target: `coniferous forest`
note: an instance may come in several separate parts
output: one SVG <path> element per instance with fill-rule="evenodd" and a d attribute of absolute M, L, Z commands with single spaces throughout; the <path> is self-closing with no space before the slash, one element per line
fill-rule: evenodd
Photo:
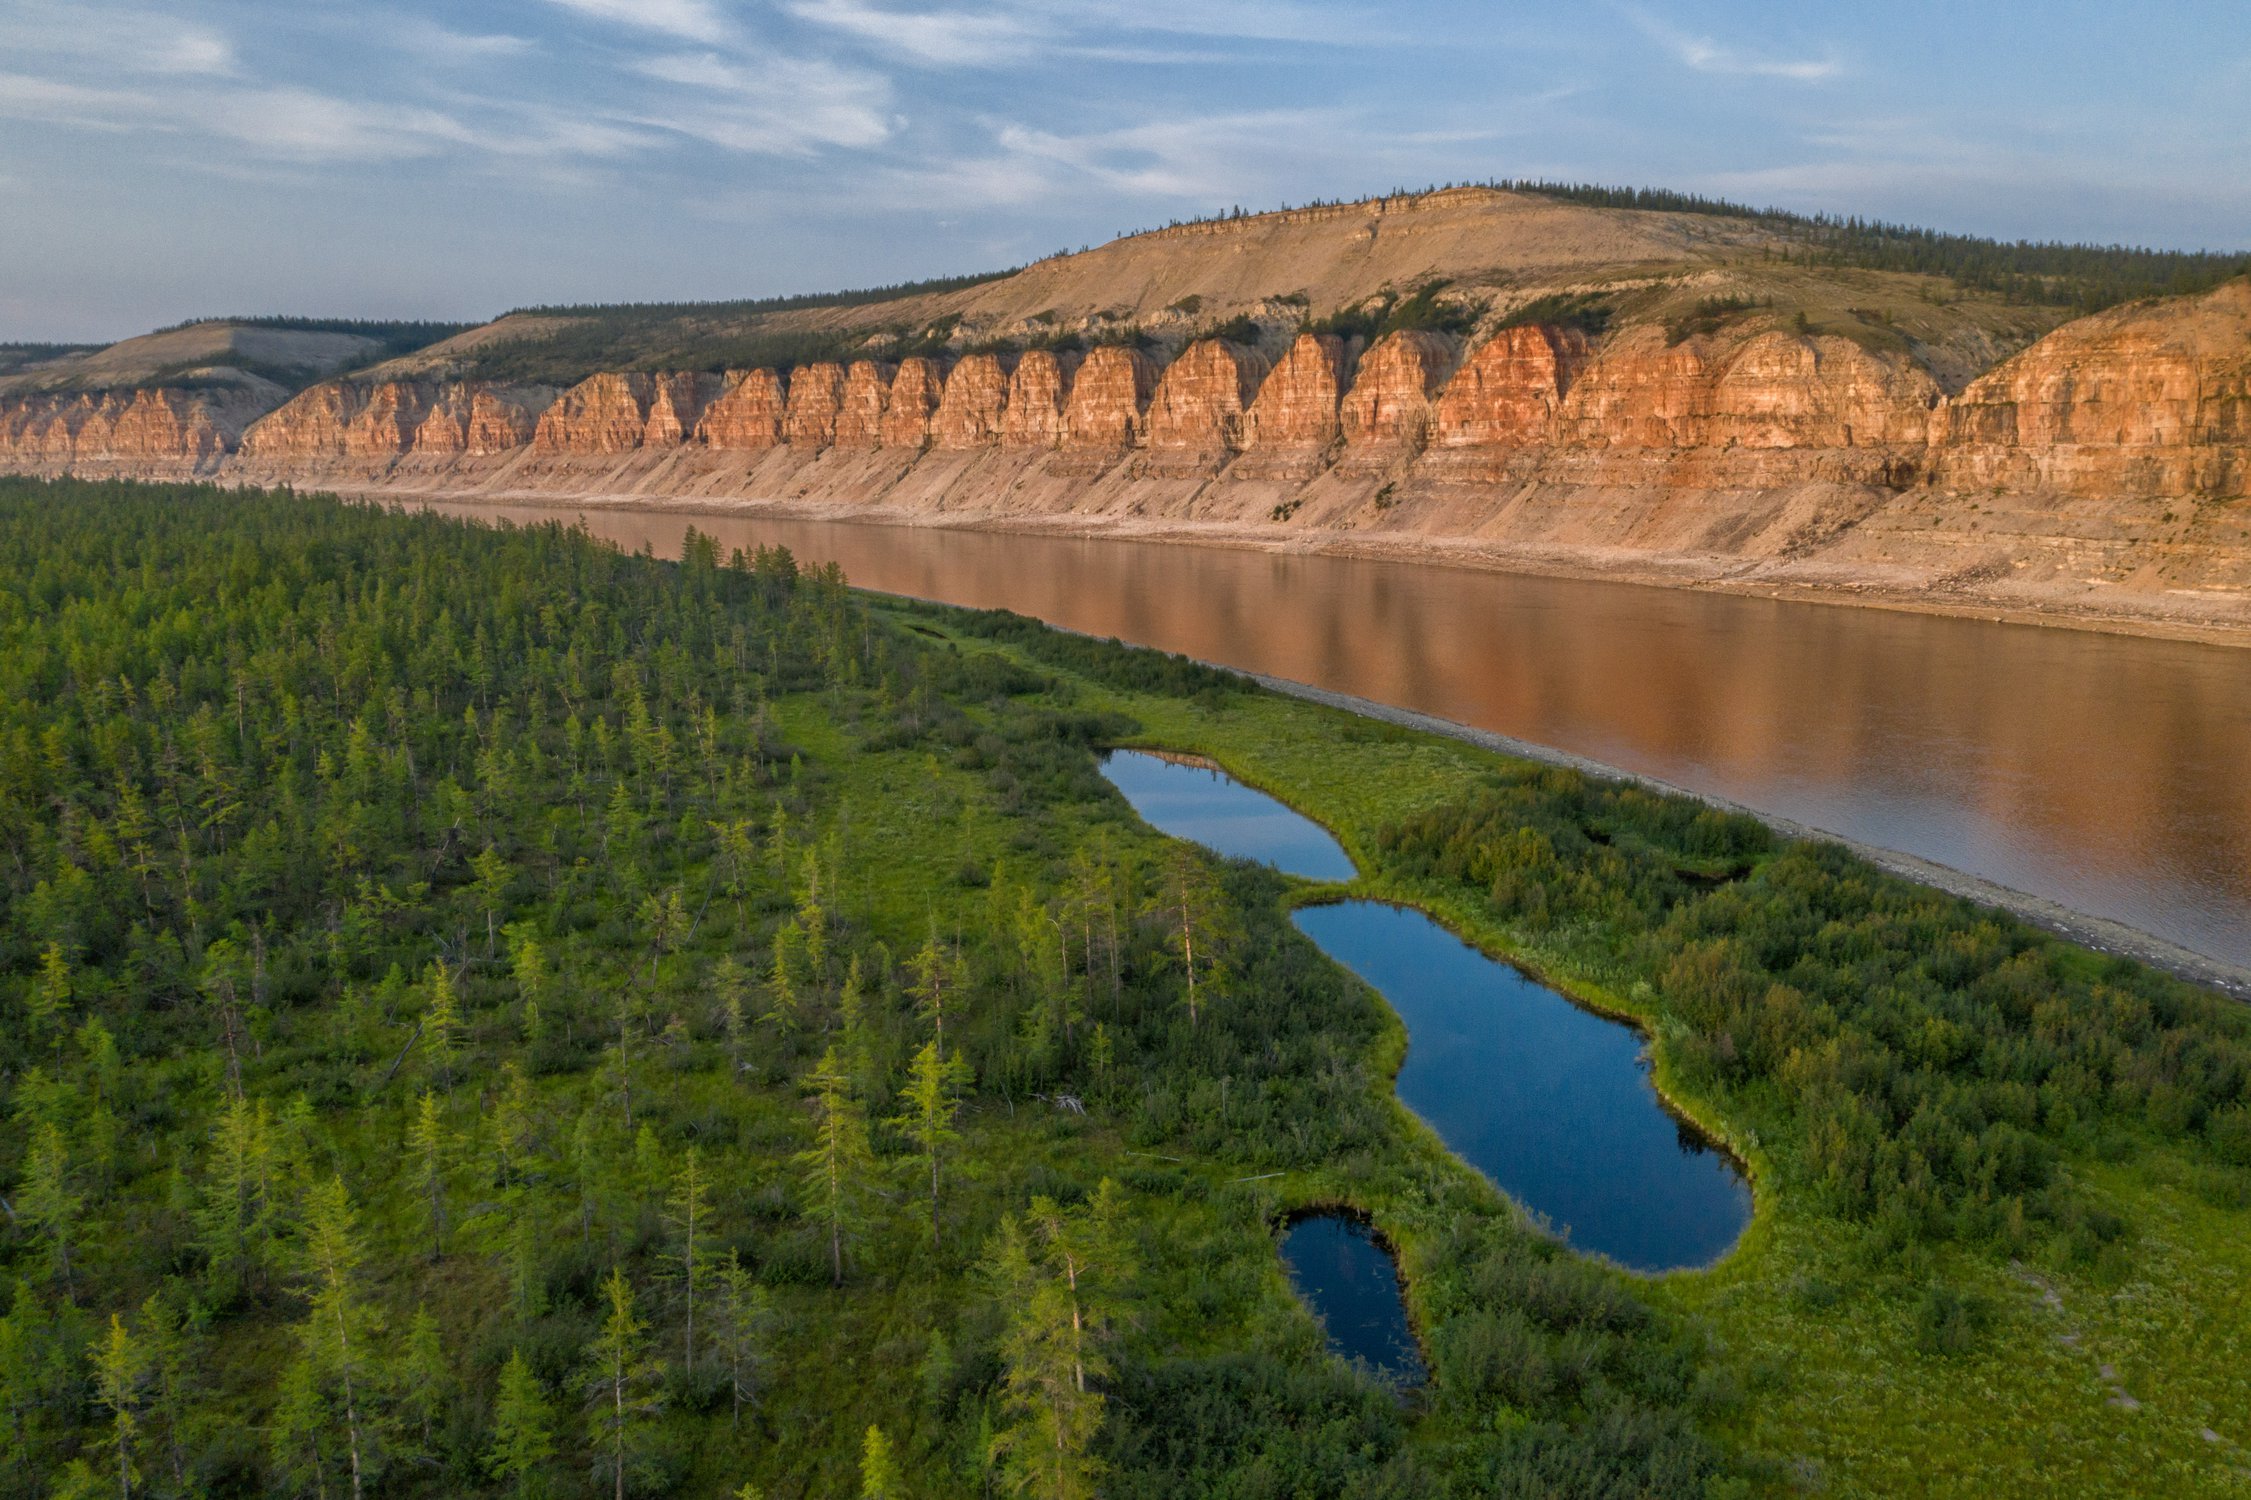
<path fill-rule="evenodd" d="M 1287 701 L 1212 669 L 991 616 L 869 598 L 783 552 L 624 555 L 567 526 L 492 527 L 305 496 L 0 480 L 0 1493 L 81 1496 L 1678 1496 L 1881 1492 L 1917 1472 L 2003 1496 L 2070 1484 L 2221 1495 L 2241 1479 L 2251 1328 L 2238 1291 L 2251 1219 L 2251 1022 L 2233 1003 L 1712 811 Z M 1413 902 L 1590 1003 L 1644 1025 L 1667 1096 L 1751 1170 L 1760 1208 L 1740 1250 L 1714 1270 L 1649 1281 L 1568 1252 L 1448 1152 L 1391 1095 L 1405 1034 L 1384 1003 L 1290 927 L 1301 883 L 1158 836 L 1096 772 L 1101 749 L 1133 742 L 1201 751 L 1323 818 L 1361 862 L 1363 892 Z M 1331 1356 L 1276 1260 L 1277 1226 L 1317 1206 L 1366 1214 L 1399 1252 L 1429 1383 L 1407 1392 Z M 2138 1372 L 2150 1410 L 2122 1413 L 2049 1323 L 2051 1303 Z"/>

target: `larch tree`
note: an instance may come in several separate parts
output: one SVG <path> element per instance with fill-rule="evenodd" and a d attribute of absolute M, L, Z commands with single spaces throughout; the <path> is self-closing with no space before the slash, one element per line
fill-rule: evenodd
<path fill-rule="evenodd" d="M 684 1368 L 693 1371 L 695 1361 L 695 1316 L 698 1293 L 710 1276 L 704 1246 L 709 1217 L 709 1184 L 701 1163 L 700 1147 L 691 1143 L 685 1151 L 666 1202 L 665 1219 L 676 1233 L 674 1256 L 678 1264 L 684 1304 Z"/>
<path fill-rule="evenodd" d="M 866 1430 L 863 1441 L 861 1464 L 861 1500 L 904 1500 L 905 1488 L 892 1444 L 879 1425 L 871 1424 Z"/>
<path fill-rule="evenodd" d="M 1206 862 L 1183 842 L 1171 850 L 1154 908 L 1166 923 L 1167 945 L 1180 964 L 1185 980 L 1185 1002 L 1192 1026 L 1198 1023 L 1202 1007 L 1225 988 L 1227 943 L 1236 934 L 1232 913 Z"/>
<path fill-rule="evenodd" d="M 655 1370 L 647 1352 L 647 1324 L 635 1315 L 633 1291 L 621 1268 L 613 1266 L 602 1287 L 608 1310 L 587 1355 L 593 1376 L 589 1413 L 589 1440 L 611 1466 L 615 1500 L 624 1500 L 630 1471 L 646 1424 L 655 1409 Z"/>
<path fill-rule="evenodd" d="M 451 974 L 445 964 L 436 961 L 430 966 L 425 983 L 427 1000 L 422 1022 L 423 1043 L 431 1077 L 442 1090 L 451 1090 L 457 1058 L 460 1028 L 458 1002 Z"/>
<path fill-rule="evenodd" d="M 970 1068 L 959 1057 L 943 1058 L 935 1038 L 920 1049 L 910 1065 L 909 1080 L 898 1096 L 905 1110 L 887 1122 L 911 1139 L 928 1161 L 930 1222 L 934 1250 L 940 1243 L 941 1157 L 947 1147 L 960 1139 L 955 1123 L 960 1107 L 960 1096 L 971 1080 Z"/>
<path fill-rule="evenodd" d="M 718 1288 L 715 1340 L 729 1376 L 732 1407 L 731 1430 L 739 1430 L 743 1408 L 754 1400 L 764 1353 L 764 1341 L 771 1315 L 769 1292 L 741 1262 L 737 1253 L 731 1246 L 717 1267 L 716 1279 Z"/>
<path fill-rule="evenodd" d="M 557 1450 L 553 1411 L 541 1383 L 519 1349 L 513 1349 L 500 1375 L 494 1406 L 492 1441 L 483 1458 L 487 1473 L 508 1487 L 521 1500 L 536 1500 L 545 1493 L 545 1474 Z"/>
<path fill-rule="evenodd" d="M 58 1276 L 71 1296 L 76 1294 L 72 1254 L 85 1199 L 75 1190 L 69 1150 L 58 1126 L 51 1120 L 41 1120 L 34 1130 L 26 1156 L 16 1204 L 17 1216 L 40 1234 L 53 1276 Z"/>
<path fill-rule="evenodd" d="M 799 1168 L 806 1215 L 823 1228 L 829 1243 L 833 1285 L 842 1287 L 844 1277 L 844 1246 L 863 1223 L 865 1198 L 874 1163 L 864 1111 L 850 1090 L 851 1081 L 840 1066 L 835 1047 L 830 1047 L 802 1084 L 815 1106 L 814 1144 L 793 1158 Z"/>
<path fill-rule="evenodd" d="M 298 1333 L 305 1360 L 317 1379 L 334 1391 L 338 1416 L 343 1424 L 354 1500 L 362 1497 L 366 1462 L 364 1442 L 367 1414 L 361 1405 L 371 1391 L 377 1364 L 373 1343 L 379 1330 L 379 1319 L 358 1284 L 362 1255 L 349 1199 L 339 1176 L 316 1183 L 308 1197 L 304 1239 L 305 1264 L 310 1284 L 310 1309 Z"/>
<path fill-rule="evenodd" d="M 1073 1306 L 1063 1281 L 1044 1265 L 1020 1221 L 1013 1216 L 1004 1218 L 988 1257 L 987 1274 L 1007 1314 L 1001 1343 L 1003 1427 L 992 1437 L 989 1451 L 1009 1491 L 1048 1500 L 1094 1500 L 1104 1465 L 1091 1453 L 1103 1419 L 1104 1397 L 1080 1383 L 1091 1365 L 1077 1340 Z M 1090 1368 L 1098 1377 L 1106 1368 L 1097 1356 Z"/>
<path fill-rule="evenodd" d="M 438 1418 L 443 1414 L 453 1382 L 453 1366 L 444 1347 L 437 1320 L 426 1305 L 420 1305 L 410 1319 L 399 1350 L 395 1383 L 404 1412 L 414 1428 L 422 1455 L 433 1455 Z"/>
<path fill-rule="evenodd" d="M 142 1404 L 142 1390 L 148 1374 L 146 1354 L 130 1333 L 121 1315 L 112 1312 L 106 1336 L 91 1351 L 96 1398 L 110 1418 L 111 1439 L 121 1500 L 131 1500 L 133 1481 L 139 1476 L 133 1457 Z"/>
<path fill-rule="evenodd" d="M 452 1135 L 436 1095 L 425 1089 L 420 1095 L 409 1121 L 406 1141 L 407 1163 L 418 1198 L 422 1202 L 432 1262 L 443 1261 L 447 1223 L 446 1198 L 447 1172 L 453 1149 Z"/>

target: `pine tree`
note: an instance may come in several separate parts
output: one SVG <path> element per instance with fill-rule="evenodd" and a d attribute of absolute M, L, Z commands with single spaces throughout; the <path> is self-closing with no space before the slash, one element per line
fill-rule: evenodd
<path fill-rule="evenodd" d="M 544 1477 L 557 1448 L 552 1408 L 538 1379 L 519 1350 L 513 1350 L 500 1376 L 493 1417 L 493 1441 L 484 1458 L 490 1476 L 508 1485 L 521 1500 L 535 1500 L 545 1492 Z"/>
<path fill-rule="evenodd" d="M 139 1476 L 132 1455 L 139 1426 L 142 1389 L 148 1374 L 145 1353 L 134 1340 L 120 1315 L 112 1313 L 106 1338 L 91 1350 L 97 1400 L 109 1414 L 121 1500 L 131 1500 L 133 1481 Z"/>
<path fill-rule="evenodd" d="M 942 1058 L 936 1039 L 920 1048 L 910 1066 L 909 1082 L 898 1096 L 907 1109 L 887 1122 L 913 1140 L 928 1160 L 932 1243 L 934 1249 L 940 1242 L 940 1161 L 943 1150 L 960 1138 L 954 1124 L 960 1107 L 959 1096 L 970 1080 L 970 1069 L 958 1058 Z"/>
<path fill-rule="evenodd" d="M 697 1294 L 710 1275 L 702 1249 L 709 1216 L 708 1185 L 702 1170 L 699 1147 L 692 1143 L 686 1150 L 667 1201 L 666 1218 L 677 1233 L 675 1255 L 679 1263 L 685 1310 L 684 1368 L 693 1371 L 695 1361 L 695 1318 Z"/>
<path fill-rule="evenodd" d="M 646 1349 L 646 1324 L 634 1315 L 632 1290 L 621 1269 L 613 1266 L 603 1288 L 609 1311 L 587 1354 L 594 1376 L 588 1439 L 612 1466 L 616 1500 L 625 1500 L 629 1469 L 637 1453 L 643 1427 L 656 1404 L 650 1391 L 654 1374 Z"/>
<path fill-rule="evenodd" d="M 864 1114 L 831 1046 L 802 1085 L 815 1103 L 815 1140 L 812 1147 L 796 1155 L 807 1216 L 823 1227 L 829 1241 L 833 1286 L 843 1286 L 844 1249 L 847 1238 L 859 1230 L 863 1216 L 863 1200 L 874 1165 Z"/>

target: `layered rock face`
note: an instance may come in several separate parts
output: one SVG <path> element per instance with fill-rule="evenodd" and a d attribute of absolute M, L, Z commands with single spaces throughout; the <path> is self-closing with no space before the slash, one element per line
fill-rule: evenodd
<path fill-rule="evenodd" d="M 786 440 L 787 399 L 782 378 L 776 371 L 757 369 L 735 375 L 725 391 L 706 408 L 697 428 L 697 439 L 708 447 L 726 450 L 763 450 L 778 446 Z"/>
<path fill-rule="evenodd" d="M 835 439 L 845 380 L 844 370 L 835 363 L 823 363 L 795 368 L 789 377 L 785 432 L 787 441 L 792 447 L 817 448 L 829 446 Z"/>
<path fill-rule="evenodd" d="M 1052 448 L 1061 444 L 1066 430 L 1066 414 L 1080 368 L 1080 356 L 1035 349 L 1023 355 L 1012 376 L 1001 431 L 1002 446 L 1024 448 Z"/>
<path fill-rule="evenodd" d="M 934 421 L 940 406 L 945 382 L 945 368 L 936 360 L 916 356 L 902 362 L 890 386 L 879 439 L 880 447 L 920 449 L 932 441 Z"/>
<path fill-rule="evenodd" d="M 1971 384 L 1938 414 L 1929 431 L 1939 481 L 1970 487 L 2240 498 L 2251 492 L 2251 281 L 2238 279 L 2181 308 L 2165 303 L 2117 308 L 2064 326 Z"/>
<path fill-rule="evenodd" d="M 1016 359 L 990 354 L 968 355 L 955 366 L 945 380 L 943 392 L 932 423 L 935 446 L 942 451 L 971 451 L 996 443 L 1002 439 Z"/>
<path fill-rule="evenodd" d="M 960 513 L 1088 513 L 1475 542 L 1550 557 L 1661 558 L 1663 568 L 1812 569 L 1817 579 L 1920 579 L 1939 589 L 2088 588 L 2095 580 L 2209 600 L 2250 586 L 2251 484 L 2251 282 L 2200 297 L 2124 308 L 2059 329 L 1950 398 L 1902 348 L 1745 325 L 1680 339 L 1655 326 L 1628 327 L 1594 344 L 1576 328 L 1522 325 L 1465 344 L 1435 331 L 1396 332 L 1367 349 L 1328 335 L 1299 335 L 1271 368 L 1260 350 L 1202 339 L 1163 368 L 1137 347 L 809 366 L 730 375 L 599 373 L 567 391 L 412 380 L 318 384 L 252 422 L 269 398 L 249 388 L 0 395 L 0 466 L 36 472 L 220 476 L 412 490 L 530 496 L 600 486 L 606 493 L 790 500 Z"/>
<path fill-rule="evenodd" d="M 94 394 L 0 397 L 0 464 L 21 470 L 167 475 L 208 473 L 235 448 L 246 425 L 272 405 L 261 390 L 220 385 L 207 389 L 151 388 Z"/>
<path fill-rule="evenodd" d="M 1323 452 L 1340 437 L 1340 406 L 1358 350 L 1335 335 L 1300 334 L 1260 388 L 1245 421 L 1247 446 L 1257 450 L 1299 449 Z"/>
<path fill-rule="evenodd" d="M 1418 448 L 1427 436 L 1435 399 L 1454 369 L 1458 355 L 1453 339 L 1438 333 L 1403 330 L 1384 337 L 1366 352 L 1340 411 L 1341 428 L 1348 447 L 1376 457 Z"/>
<path fill-rule="evenodd" d="M 1089 353 L 1073 381 L 1063 424 L 1063 447 L 1080 451 L 1119 451 L 1133 445 L 1142 434 L 1146 412 L 1159 375 L 1154 361 L 1139 349 L 1106 345 Z"/>
<path fill-rule="evenodd" d="M 881 444 L 885 408 L 896 367 L 884 362 L 861 360 L 851 365 L 842 388 L 833 439 L 835 446 L 846 448 L 873 448 Z"/>
<path fill-rule="evenodd" d="M 1588 342 L 1580 329 L 1526 325 L 1506 329 L 1472 352 L 1446 386 L 1432 411 L 1432 442 L 1440 447 L 1516 448 L 1548 438 L 1566 395 L 1589 357 Z"/>
<path fill-rule="evenodd" d="M 1189 345 L 1159 378 L 1145 416 L 1147 446 L 1199 458 L 1218 458 L 1244 447 L 1246 418 L 1272 366 L 1260 353 L 1218 340 L 1202 340 Z"/>
<path fill-rule="evenodd" d="M 661 448 L 679 446 L 694 432 L 705 410 L 721 389 L 720 378 L 705 374 L 682 373 L 656 376 L 640 443 L 642 447 Z"/>

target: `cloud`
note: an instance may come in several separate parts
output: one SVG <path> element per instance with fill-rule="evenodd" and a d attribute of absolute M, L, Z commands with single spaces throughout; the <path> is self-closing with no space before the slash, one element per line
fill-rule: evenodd
<path fill-rule="evenodd" d="M 528 55 L 538 50 L 538 44 L 528 38 L 505 34 L 468 34 L 418 16 L 384 20 L 370 31 L 392 45 L 432 62 L 457 64 Z"/>
<path fill-rule="evenodd" d="M 1821 57 L 1778 58 L 1759 55 L 1728 46 L 1710 37 L 1681 31 L 1638 6 L 1620 7 L 1642 33 L 1693 71 L 1723 75 L 1769 77 L 1804 83 L 1823 82 L 1841 75 L 1845 67 L 1833 51 Z"/>
<path fill-rule="evenodd" d="M 15 0 L 0 19 L 0 55 L 19 61 L 36 57 L 76 59 L 97 64 L 107 75 L 122 72 L 163 76 L 227 76 L 238 71 L 237 53 L 230 39 L 219 31 L 158 12 L 129 9 L 107 9 L 94 5 L 57 5 L 48 0 Z"/>
<path fill-rule="evenodd" d="M 647 30 L 690 41 L 716 45 L 731 36 L 733 29 L 724 17 L 705 0 L 548 0 L 553 4 L 576 13 L 631 28 Z"/>
<path fill-rule="evenodd" d="M 824 61 L 777 56 L 732 57 L 713 52 L 673 53 L 644 59 L 632 65 L 637 74 L 688 93 L 673 110 L 643 108 L 627 115 L 632 121 L 739 152 L 802 155 L 821 147 L 868 148 L 885 142 L 894 130 L 889 79 Z"/>
<path fill-rule="evenodd" d="M 890 9 L 860 0 L 793 0 L 784 9 L 802 21 L 840 31 L 880 48 L 937 66 L 986 66 L 1021 61 L 1052 43 L 1050 28 L 1025 16 L 996 13 L 983 14 L 954 10 L 909 12 Z"/>

